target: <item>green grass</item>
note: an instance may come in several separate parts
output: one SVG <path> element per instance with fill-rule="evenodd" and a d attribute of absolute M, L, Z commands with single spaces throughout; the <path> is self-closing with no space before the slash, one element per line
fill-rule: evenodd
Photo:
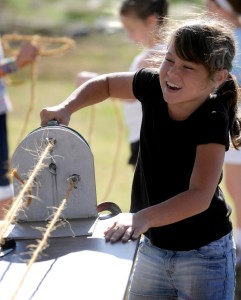
<path fill-rule="evenodd" d="M 138 51 L 135 45 L 130 44 L 125 34 L 121 32 L 111 35 L 96 33 L 90 36 L 76 40 L 76 47 L 65 55 L 56 57 L 40 57 L 37 62 L 38 72 L 37 81 L 34 86 L 35 96 L 35 104 L 29 120 L 28 125 L 23 137 L 33 130 L 39 127 L 40 122 L 39 113 L 43 107 L 57 104 L 64 99 L 74 90 L 76 75 L 79 71 L 87 70 L 102 73 L 127 70 L 133 57 Z M 117 113 L 122 114 L 120 104 L 117 111 L 111 100 L 105 102 L 94 106 L 95 117 L 91 115 L 93 109 L 87 108 L 77 112 L 73 115 L 69 126 L 76 130 L 89 141 L 94 158 L 97 196 L 97 202 L 112 201 L 119 205 L 124 213 L 129 211 L 131 187 L 133 173 L 132 168 L 126 164 L 129 154 L 129 147 L 127 139 L 127 129 L 117 118 Z M 117 14 L 117 6 L 120 0 L 103 0 L 104 6 L 100 9 L 86 10 L 88 0 L 82 0 L 54 0 L 50 1 L 40 0 L 33 1 L 27 0 L 2 0 L 1 4 L 0 19 L 2 26 L 9 22 L 8 33 L 17 32 L 22 28 L 15 24 L 15 14 L 22 20 L 21 24 L 28 20 L 27 33 L 33 28 L 52 27 L 53 32 L 60 32 L 68 26 L 72 21 L 80 21 L 90 25 L 99 14 L 106 17 L 113 13 Z M 13 112 L 9 113 L 8 120 L 10 155 L 15 151 L 31 100 L 31 88 L 33 83 L 30 78 L 30 73 L 28 68 L 11 77 L 25 80 L 23 84 L 14 86 L 8 86 L 8 91 L 13 103 Z M 204 5 L 205 0 L 170 0 L 170 15 L 181 19 L 193 5 L 197 11 Z M 231 199 L 226 190 L 223 181 L 221 186 L 231 207 L 233 207 Z M 93 133 L 89 135 L 89 125 L 93 125 Z M 235 226 L 235 213 L 233 209 L 232 219 Z M 118 161 L 114 158 L 118 149 Z M 107 189 L 111 182 L 111 190 Z M 7 14 L 4 12 L 7 7 Z"/>
<path fill-rule="evenodd" d="M 21 70 L 12 78 L 16 80 L 24 79 L 24 83 L 17 85 L 8 85 L 8 92 L 13 104 L 13 110 L 8 117 L 8 123 L 10 155 L 12 155 L 17 146 L 24 123 L 32 100 L 34 99 L 34 108 L 29 117 L 27 128 L 23 136 L 23 139 L 29 133 L 40 126 L 39 112 L 43 107 L 57 104 L 66 98 L 75 88 L 75 79 L 77 72 L 83 70 L 96 71 L 101 73 L 117 71 L 127 70 L 133 57 L 138 51 L 135 46 L 130 44 L 123 32 L 115 35 L 97 35 L 81 39 L 77 42 L 76 47 L 67 54 L 59 57 L 40 57 L 37 63 L 38 74 L 36 83 L 31 82 L 30 69 Z M 98 203 L 104 201 L 112 201 L 118 204 L 125 213 L 129 210 L 131 185 L 133 173 L 131 166 L 127 165 L 127 161 L 129 153 L 129 145 L 127 139 L 127 130 L 123 123 L 122 110 L 121 103 L 117 101 L 115 106 L 112 100 L 108 100 L 104 102 L 94 106 L 94 110 L 87 108 L 77 112 L 73 115 L 69 126 L 79 132 L 90 144 L 92 152 L 94 156 L 96 183 L 97 197 Z M 34 98 L 31 100 L 31 88 L 34 87 Z M 89 132 L 90 125 L 94 127 L 91 136 Z M 114 158 L 118 151 L 118 159 Z M 111 189 L 108 188 L 111 181 Z M 94 118 L 91 116 L 94 111 Z M 120 142 L 120 147 L 117 148 Z"/>
<path fill-rule="evenodd" d="M 66 98 L 75 88 L 75 84 L 76 74 L 80 71 L 86 70 L 101 73 L 117 71 L 124 71 L 128 69 L 133 57 L 137 54 L 138 50 L 136 46 L 130 43 L 126 36 L 122 31 L 111 35 L 97 33 L 76 40 L 76 47 L 63 56 L 43 57 L 39 57 L 37 64 L 37 81 L 34 86 L 35 96 L 34 110 L 30 115 L 28 126 L 23 136 L 25 136 L 34 129 L 38 128 L 40 123 L 39 112 L 43 107 L 57 104 Z M 71 119 L 70 126 L 84 136 L 86 139 L 91 141 L 90 145 L 94 156 L 96 180 L 97 198 L 98 202 L 107 201 L 112 201 L 118 204 L 124 212 L 128 211 L 130 202 L 130 195 L 133 172 L 131 167 L 127 165 L 127 161 L 129 153 L 129 145 L 127 139 L 127 130 L 125 126 L 120 130 L 120 124 L 118 120 L 115 107 L 111 101 L 107 100 L 106 102 L 99 104 L 95 106 L 95 115 L 94 120 L 91 116 L 91 108 L 84 109 L 74 114 Z M 12 86 L 8 86 L 8 91 L 13 103 L 13 112 L 9 113 L 8 121 L 10 152 L 12 154 L 16 147 L 30 103 L 31 97 L 31 89 L 32 83 L 29 68 L 24 69 L 15 74 L 12 78 L 25 80 L 23 84 Z M 118 135 L 121 135 L 121 145 L 118 151 L 118 161 L 115 160 L 116 147 L 119 140 Z M 104 198 L 110 180 L 112 183 L 112 187 L 108 196 Z M 93 133 L 90 137 L 88 132 L 90 124 L 94 125 Z M 226 193 L 225 186 L 222 184 L 229 203 L 232 207 L 232 202 L 228 194 Z M 118 112 L 122 114 L 121 106 L 119 105 Z M 235 211 L 232 216 L 235 223 Z M 113 176 L 113 170 L 114 166 L 116 169 Z"/>

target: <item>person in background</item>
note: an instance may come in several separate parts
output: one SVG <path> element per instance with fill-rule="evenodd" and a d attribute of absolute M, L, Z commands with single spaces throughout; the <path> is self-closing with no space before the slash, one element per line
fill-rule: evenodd
<path fill-rule="evenodd" d="M 3 219 L 5 214 L 11 203 L 13 195 L 13 186 L 8 177 L 9 165 L 8 135 L 7 128 L 7 114 L 12 108 L 10 100 L 6 90 L 6 86 L 4 80 L 4 76 L 18 71 L 18 69 L 22 68 L 34 62 L 38 54 L 38 49 L 34 46 L 29 43 L 23 44 L 17 56 L 13 57 L 5 58 L 0 39 L 0 219 Z"/>
<path fill-rule="evenodd" d="M 237 261 L 241 266 L 241 151 L 237 151 L 236 149 L 230 148 L 228 152 L 226 152 L 225 159 L 225 181 L 226 187 L 233 201 L 236 217 L 236 228 L 234 228 L 234 236 L 236 244 L 237 250 Z M 232 72 L 236 77 L 240 88 L 241 88 L 241 0 L 207 0 L 207 7 L 209 12 L 217 14 L 232 24 L 234 29 L 234 32 L 237 44 L 237 54 L 234 60 Z M 239 113 L 241 113 L 241 103 L 239 106 Z"/>
<path fill-rule="evenodd" d="M 120 20 L 131 41 L 135 43 L 143 49 L 140 54 L 136 56 L 130 66 L 129 71 L 136 71 L 151 64 L 149 58 L 157 49 L 161 47 L 161 38 L 158 34 L 165 22 L 165 18 L 167 17 L 169 4 L 168 0 L 124 0 L 121 4 L 119 11 Z M 128 138 L 130 145 L 130 156 L 127 163 L 135 167 L 136 165 L 139 149 L 139 143 L 140 129 L 142 117 L 142 111 L 140 101 L 129 102 L 127 98 L 123 103 L 124 115 L 125 122 L 128 129 Z M 96 73 L 82 71 L 77 76 L 77 86 L 81 85 L 85 81 L 97 75 Z"/>
<path fill-rule="evenodd" d="M 120 240 L 125 242 L 142 236 L 131 280 L 129 300 L 172 299 L 218 300 L 234 298 L 235 278 L 235 246 L 232 234 L 231 210 L 226 202 L 220 186 L 225 153 L 229 148 L 229 134 L 234 147 L 238 149 L 241 145 L 241 120 L 237 114 L 238 88 L 236 79 L 231 74 L 233 59 L 235 55 L 235 41 L 232 30 L 226 22 L 201 15 L 194 20 L 188 20 L 165 35 L 167 39 L 164 56 L 157 68 L 144 68 L 136 72 L 126 72 L 114 73 L 97 76 L 84 83 L 60 104 L 55 106 L 44 108 L 40 111 L 41 126 L 46 125 L 49 120 L 55 119 L 61 124 L 68 125 L 72 114 L 78 110 L 101 102 L 111 97 L 122 99 L 139 100 L 142 106 L 143 115 L 140 134 L 140 144 L 139 155 L 133 178 L 130 214 L 119 214 L 113 219 L 113 223 L 104 233 L 107 242 L 115 243 Z M 173 29 L 168 24 L 166 29 Z"/>

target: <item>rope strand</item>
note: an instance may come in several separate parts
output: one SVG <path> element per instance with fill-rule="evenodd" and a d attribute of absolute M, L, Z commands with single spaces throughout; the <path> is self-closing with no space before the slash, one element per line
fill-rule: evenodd
<path fill-rule="evenodd" d="M 39 173 L 43 166 L 43 162 L 48 153 L 50 152 L 54 145 L 55 144 L 49 143 L 43 152 L 40 158 L 33 171 L 32 171 L 30 176 L 19 193 L 17 197 L 13 202 L 13 203 L 7 213 L 0 228 L 0 244 L 2 244 L 4 234 L 5 234 L 9 226 L 14 220 L 18 212 L 22 207 L 23 205 L 23 201 L 25 193 L 28 192 L 32 185 L 38 173 Z"/>
<path fill-rule="evenodd" d="M 11 42 L 29 42 L 34 45 L 38 47 L 39 51 L 38 56 L 51 56 L 59 54 L 63 54 L 67 52 L 67 51 L 75 46 L 75 43 L 73 39 L 65 37 L 60 38 L 60 37 L 55 38 L 49 37 L 45 37 L 38 35 L 30 35 L 8 34 L 4 34 L 1 39 L 4 51 L 9 55 L 16 56 L 19 51 L 18 49 L 12 47 Z M 20 134 L 16 145 L 18 145 L 21 141 L 27 128 L 30 118 L 35 106 L 35 90 L 37 79 L 36 62 L 31 64 L 31 85 L 30 102 Z M 48 48 L 50 45 L 53 46 L 58 44 L 58 48 Z M 59 46 L 61 44 L 63 46 Z"/>
<path fill-rule="evenodd" d="M 69 187 L 68 187 L 66 195 L 62 202 L 58 208 L 52 220 L 48 224 L 45 232 L 42 239 L 38 241 L 38 244 L 35 251 L 33 252 L 32 256 L 27 265 L 27 268 L 25 272 L 22 277 L 20 282 L 11 299 L 14 300 L 16 296 L 21 288 L 30 270 L 34 263 L 37 259 L 41 252 L 48 247 L 47 240 L 51 233 L 56 227 L 56 224 L 59 219 L 60 216 L 65 207 L 68 200 L 70 196 L 70 194 L 73 189 L 75 185 L 73 181 L 70 181 Z"/>
<path fill-rule="evenodd" d="M 106 200 L 110 193 L 113 186 L 113 183 L 115 179 L 119 155 L 120 150 L 122 141 L 122 137 L 123 125 L 122 119 L 120 113 L 119 106 L 117 100 L 118 99 L 112 99 L 113 101 L 113 105 L 114 107 L 117 120 L 117 129 L 118 127 L 117 134 L 117 140 L 115 152 L 112 165 L 112 169 L 110 175 L 109 181 L 107 185 L 107 187 L 102 198 L 102 202 Z"/>

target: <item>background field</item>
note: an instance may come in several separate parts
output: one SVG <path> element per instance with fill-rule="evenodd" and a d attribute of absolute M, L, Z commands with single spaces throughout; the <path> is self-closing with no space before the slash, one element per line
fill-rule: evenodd
<path fill-rule="evenodd" d="M 121 1 L 88 1 L 88 7 L 85 1 L 78 1 L 78 7 L 75 1 L 8 1 L 2 1 L 1 21 L 5 18 L 4 26 L 0 24 L 4 28 L 9 28 L 4 33 L 36 34 L 48 36 L 68 36 L 74 39 L 76 46 L 65 55 L 39 58 L 36 64 L 37 69 L 36 80 L 32 79 L 30 67 L 9 78 L 14 82 L 22 81 L 22 83 L 8 85 L 8 91 L 13 104 L 13 110 L 9 115 L 8 119 L 10 154 L 14 152 L 20 137 L 26 118 L 29 118 L 27 127 L 22 138 L 35 129 L 39 127 L 39 113 L 42 107 L 54 105 L 65 99 L 75 88 L 76 73 L 85 70 L 101 73 L 127 70 L 132 59 L 141 49 L 132 44 L 118 24 L 117 6 Z M 69 126 L 76 130 L 85 137 L 90 144 L 94 156 L 95 166 L 97 198 L 97 202 L 108 201 L 116 202 L 125 211 L 129 210 L 130 194 L 133 171 L 131 167 L 127 165 L 129 151 L 127 139 L 127 130 L 123 122 L 121 103 L 108 100 L 92 108 L 87 108 L 74 114 Z M 177 18 L 183 17 L 184 12 L 201 10 L 204 1 L 171 1 L 171 15 Z M 30 105 L 33 105 L 33 110 L 29 113 Z M 88 132 L 93 125 L 92 134 Z M 31 96 L 31 88 L 34 93 L 34 97 Z M 235 213 L 233 217 L 235 222 Z"/>
<path fill-rule="evenodd" d="M 13 33 L 54 37 L 72 37 L 77 45 L 66 54 L 61 56 L 39 57 L 36 64 L 36 77 L 34 81 L 30 68 L 20 71 L 15 75 L 10 77 L 14 84 L 8 85 L 8 91 L 13 104 L 13 110 L 8 116 L 8 123 L 10 155 L 12 155 L 20 140 L 33 130 L 39 127 L 40 122 L 39 113 L 43 107 L 57 104 L 68 96 L 75 88 L 76 73 L 84 70 L 102 73 L 127 70 L 134 56 L 139 52 L 140 48 L 130 42 L 121 27 L 118 18 L 118 7 L 121 0 L 14 0 L 0 0 L 0 34 Z M 108 100 L 91 108 L 87 108 L 74 114 L 69 126 L 78 131 L 90 144 L 94 159 L 95 167 L 97 202 L 112 201 L 118 204 L 125 213 L 129 210 L 133 170 L 127 163 L 129 152 L 127 137 L 127 130 L 123 122 L 122 108 L 120 103 Z M 170 0 L 170 15 L 178 19 L 183 18 L 186 13 L 203 11 L 205 0 L 192 0 L 188 1 L 176 0 Z M 228 202 L 232 207 L 232 202 L 222 183 L 223 189 L 227 197 Z M 239 284 L 235 300 L 241 299 Z M 27 127 L 22 135 L 21 133 L 27 120 Z M 235 211 L 233 211 L 232 217 L 235 226 Z M 240 283 L 239 276 L 236 283 Z"/>

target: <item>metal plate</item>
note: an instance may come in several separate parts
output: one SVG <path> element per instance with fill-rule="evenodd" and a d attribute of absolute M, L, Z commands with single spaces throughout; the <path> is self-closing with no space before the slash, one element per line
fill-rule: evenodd
<path fill-rule="evenodd" d="M 52 151 L 45 157 L 41 168 L 34 179 L 34 182 L 31 188 L 31 203 L 28 207 L 24 204 L 16 218 L 17 222 L 46 221 L 50 219 L 56 211 L 59 206 L 66 197 L 70 177 L 75 175 L 76 180 L 75 187 L 70 194 L 66 206 L 61 215 L 62 219 L 79 219 L 88 218 L 95 219 L 98 215 L 97 210 L 96 191 L 93 156 L 89 146 L 82 136 L 75 131 L 65 126 L 57 125 L 59 126 L 48 126 L 39 128 L 30 133 L 19 145 L 13 155 L 11 164 L 12 169 L 16 169 L 17 173 L 24 182 L 28 180 L 48 143 L 49 139 L 54 140 L 55 144 Z M 14 188 L 14 195 L 17 197 L 23 186 L 19 179 L 14 178 L 13 182 Z M 27 200 L 28 196 L 26 193 L 25 197 Z"/>

